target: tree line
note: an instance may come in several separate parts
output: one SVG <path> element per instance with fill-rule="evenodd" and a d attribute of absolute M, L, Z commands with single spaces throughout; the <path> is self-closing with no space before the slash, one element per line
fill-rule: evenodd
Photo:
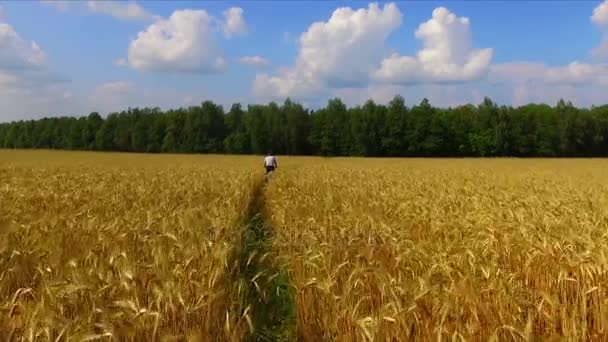
<path fill-rule="evenodd" d="M 205 101 L 199 106 L 162 111 L 157 108 L 133 108 L 103 117 L 96 112 L 80 117 L 57 117 L 0 124 L 0 148 L 24 148 L 168 153 L 201 153 L 264 154 L 270 151 L 286 155 L 429 157 L 502 156 L 527 157 L 594 157 L 608 155 L 608 105 L 588 108 L 578 108 L 561 99 L 554 107 L 546 104 L 530 104 L 518 107 L 498 105 L 488 98 L 478 105 L 470 104 L 447 108 L 433 107 L 426 98 L 409 108 L 401 96 L 396 96 L 386 106 L 370 100 L 362 105 L 348 108 L 339 98 L 330 99 L 324 108 L 314 111 L 288 99 L 283 104 L 249 105 L 245 108 L 235 103 L 228 112 L 211 101 Z"/>

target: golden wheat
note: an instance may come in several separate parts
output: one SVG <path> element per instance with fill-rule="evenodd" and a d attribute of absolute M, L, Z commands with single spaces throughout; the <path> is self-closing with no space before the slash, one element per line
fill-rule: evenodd
<path fill-rule="evenodd" d="M 255 262 L 264 267 L 262 259 L 278 257 L 273 263 L 285 267 L 296 290 L 297 336 L 302 341 L 505 340 L 604 340 L 607 325 L 608 204 L 606 162 L 597 160 L 428 160 L 280 158 L 280 167 L 267 185 L 263 212 L 272 226 L 270 255 L 256 256 L 241 239 L 248 212 L 262 174 L 259 157 L 136 155 L 125 154 L 0 151 L 0 338 L 23 340 L 166 340 L 241 341 L 252 329 L 251 304 L 239 296 L 244 287 L 271 282 L 277 271 L 260 269 L 252 280 L 231 275 L 240 263 Z"/>
<path fill-rule="evenodd" d="M 605 340 L 608 327 L 608 181 L 608 162 L 597 160 L 408 160 L 338 159 L 277 173 L 267 189 L 267 209 L 275 232 L 274 247 L 285 263 L 297 292 L 297 335 L 304 341 L 388 341 L 448 339 L 474 341 L 502 340 Z"/>
<path fill-rule="evenodd" d="M 0 151 L 0 339 L 45 340 L 133 340 L 150 341 L 175 338 L 194 338 L 198 340 L 239 340 L 243 333 L 237 326 L 241 317 L 230 317 L 230 258 L 233 246 L 238 238 L 241 215 L 251 199 L 254 182 L 260 178 L 261 166 L 258 158 L 210 156 L 144 156 L 124 154 Z"/>

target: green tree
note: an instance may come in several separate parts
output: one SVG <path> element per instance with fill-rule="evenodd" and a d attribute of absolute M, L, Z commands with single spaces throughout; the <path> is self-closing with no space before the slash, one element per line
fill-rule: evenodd
<path fill-rule="evenodd" d="M 385 132 L 382 139 L 382 148 L 386 155 L 391 156 L 402 156 L 407 148 L 407 142 L 404 138 L 407 127 L 407 118 L 408 110 L 405 104 L 404 98 L 397 94 L 390 102 L 388 106 L 386 115 Z"/>
<path fill-rule="evenodd" d="M 225 117 L 225 125 L 226 129 L 229 133 L 224 140 L 224 149 L 227 153 L 238 154 L 242 154 L 251 153 L 250 142 L 250 138 L 247 131 L 244 118 L 245 114 L 240 103 L 234 103 Z"/>
<path fill-rule="evenodd" d="M 547 156 L 608 156 L 608 106 L 595 106 L 589 109 L 576 107 L 562 99 L 553 107 L 545 104 L 530 104 L 517 107 L 499 106 L 487 97 L 478 105 L 469 104 L 450 108 L 435 108 L 425 99 L 410 109 L 406 107 L 402 97 L 396 95 L 387 106 L 367 100 L 362 106 L 347 107 L 339 98 L 330 99 L 325 106 L 314 112 L 287 98 L 280 106 L 273 102 L 265 105 L 250 105 L 244 110 L 240 104 L 234 104 L 228 113 L 211 101 L 205 101 L 199 106 L 162 111 L 157 108 L 130 108 L 103 118 L 96 111 L 82 117 L 58 117 L 24 121 L 0 123 L 0 148 L 15 148 L 94 149 L 105 151 L 163 152 L 182 153 L 251 153 L 262 154 L 271 149 L 280 154 L 312 154 L 328 156 L 360 155 L 367 156 L 517 156 L 524 157 Z"/>

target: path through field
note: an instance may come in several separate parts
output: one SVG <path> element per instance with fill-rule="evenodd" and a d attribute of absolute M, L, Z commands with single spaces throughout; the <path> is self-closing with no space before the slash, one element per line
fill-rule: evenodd
<path fill-rule="evenodd" d="M 280 265 L 276 263 L 275 253 L 270 249 L 273 233 L 272 228 L 265 218 L 265 185 L 270 179 L 266 176 L 257 183 L 245 215 L 240 243 L 235 249 L 236 255 L 233 271 L 234 297 L 249 328 L 252 333 L 248 338 L 249 341 L 292 341 L 295 329 L 295 317 L 296 313 L 293 290 L 287 275 Z"/>

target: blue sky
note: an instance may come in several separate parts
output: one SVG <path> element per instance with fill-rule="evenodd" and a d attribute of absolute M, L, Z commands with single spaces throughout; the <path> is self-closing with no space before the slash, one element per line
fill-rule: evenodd
<path fill-rule="evenodd" d="M 131 106 L 157 106 L 168 108 L 191 105 L 210 99 L 227 107 L 234 102 L 246 103 L 280 101 L 288 96 L 314 107 L 322 105 L 331 97 L 338 96 L 350 105 L 359 104 L 370 98 L 382 103 L 400 93 L 410 105 L 426 97 L 435 105 L 446 106 L 479 101 L 486 95 L 500 103 L 518 105 L 530 102 L 546 102 L 552 104 L 562 96 L 582 106 L 608 103 L 608 68 L 608 2 L 596 1 L 452 1 L 442 2 L 420 1 L 383 2 L 345 1 L 251 1 L 233 2 L 211 1 L 0 1 L 0 121 L 56 115 L 82 115 L 94 110 L 104 114 Z M 337 8 L 349 8 L 337 14 Z"/>

